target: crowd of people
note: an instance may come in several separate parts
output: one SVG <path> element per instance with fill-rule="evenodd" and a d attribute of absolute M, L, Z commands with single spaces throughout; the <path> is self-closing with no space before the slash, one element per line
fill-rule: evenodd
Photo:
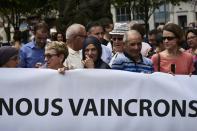
<path fill-rule="evenodd" d="M 186 32 L 183 31 L 179 25 L 172 23 L 168 23 L 161 29 L 154 29 L 148 32 L 147 41 L 144 37 L 145 33 L 143 25 L 136 23 L 129 24 L 125 23 L 120 24 L 116 23 L 113 27 L 113 22 L 109 21 L 105 23 L 91 22 L 86 25 L 76 24 L 76 23 L 69 26 L 65 31 L 65 33 L 56 32 L 49 37 L 49 30 L 47 24 L 44 22 L 37 23 L 34 28 L 34 36 L 32 40 L 22 45 L 20 43 L 20 37 L 17 36 L 17 32 L 14 38 L 15 41 L 13 46 L 4 46 L 0 48 L 0 68 L 48 68 L 57 70 L 59 69 L 63 72 L 67 70 L 87 68 L 104 69 L 110 69 L 119 70 L 142 73 L 146 73 L 161 72 L 173 74 L 179 74 L 186 75 L 197 74 L 197 29 L 190 29 Z"/>

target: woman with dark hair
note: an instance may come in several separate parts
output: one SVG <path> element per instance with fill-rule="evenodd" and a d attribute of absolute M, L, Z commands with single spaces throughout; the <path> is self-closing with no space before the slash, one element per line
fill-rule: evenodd
<path fill-rule="evenodd" d="M 65 38 L 64 33 L 58 32 L 56 34 L 56 40 L 60 42 L 65 42 Z"/>
<path fill-rule="evenodd" d="M 91 36 L 87 37 L 84 41 L 83 49 L 82 50 L 82 55 L 84 56 L 82 56 L 84 67 L 85 68 L 89 68 L 106 69 L 110 69 L 109 65 L 104 62 L 101 58 L 102 53 L 102 49 L 100 41 L 95 37 Z"/>
<path fill-rule="evenodd" d="M 181 44 L 183 40 L 183 32 L 181 28 L 177 25 L 173 23 L 168 23 L 170 24 L 165 25 L 163 31 L 163 43 L 165 47 L 165 50 L 157 54 L 153 55 L 151 59 L 152 59 L 155 71 L 159 71 L 167 73 L 178 74 L 191 74 L 193 71 L 194 70 L 193 63 L 192 55 L 188 53 L 184 52 L 180 50 Z"/>
<path fill-rule="evenodd" d="M 191 53 L 193 55 L 197 55 L 197 29 L 191 29 L 187 31 L 186 36 L 187 43 L 189 46 L 190 48 L 185 52 Z"/>
<path fill-rule="evenodd" d="M 187 31 L 186 35 L 186 39 L 189 46 L 190 48 L 185 52 L 191 53 L 193 56 L 193 60 L 195 68 L 195 70 L 194 74 L 196 74 L 197 76 L 197 29 L 191 29 Z"/>

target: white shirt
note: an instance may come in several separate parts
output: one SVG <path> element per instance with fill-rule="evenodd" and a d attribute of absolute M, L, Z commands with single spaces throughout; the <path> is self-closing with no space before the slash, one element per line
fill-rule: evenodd
<path fill-rule="evenodd" d="M 109 48 L 110 47 L 104 46 L 106 45 L 101 44 L 102 50 L 102 54 L 101 58 L 104 62 L 108 64 L 110 61 L 112 57 L 112 53 Z"/>
<path fill-rule="evenodd" d="M 68 50 L 69 54 L 67 58 L 64 62 L 63 64 L 64 66 L 69 68 L 70 69 L 79 69 L 84 68 L 83 64 L 82 63 L 82 52 L 80 51 L 75 51 L 69 47 L 68 46 Z"/>
<path fill-rule="evenodd" d="M 108 42 L 107 46 L 110 50 L 112 54 L 112 50 L 113 51 L 111 42 Z"/>
<path fill-rule="evenodd" d="M 112 65 L 112 64 L 117 57 L 118 55 L 122 55 L 124 53 L 122 52 L 116 52 L 116 55 L 115 53 L 111 60 L 109 64 L 110 68 Z"/>
<path fill-rule="evenodd" d="M 141 52 L 142 56 L 147 57 L 149 50 L 150 52 L 151 47 L 148 43 L 144 42 L 142 42 L 142 47 Z"/>

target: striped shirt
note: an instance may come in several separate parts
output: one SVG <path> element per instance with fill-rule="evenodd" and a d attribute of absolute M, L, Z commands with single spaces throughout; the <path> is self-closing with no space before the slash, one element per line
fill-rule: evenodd
<path fill-rule="evenodd" d="M 127 53 L 123 53 L 121 54 L 120 54 L 116 57 L 112 63 L 111 67 L 112 69 L 121 70 L 133 72 L 136 72 L 141 73 L 139 72 L 148 73 L 153 73 L 153 65 L 151 60 L 145 57 L 141 56 L 141 60 L 139 62 L 135 62 Z"/>

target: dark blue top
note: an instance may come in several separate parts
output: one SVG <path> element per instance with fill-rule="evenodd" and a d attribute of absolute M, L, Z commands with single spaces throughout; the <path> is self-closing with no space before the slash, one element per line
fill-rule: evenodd
<path fill-rule="evenodd" d="M 36 63 L 44 63 L 44 49 L 43 49 L 36 47 L 35 41 L 31 41 L 33 42 L 30 42 L 22 46 L 19 53 L 20 59 L 19 67 L 26 68 L 35 68 Z"/>

